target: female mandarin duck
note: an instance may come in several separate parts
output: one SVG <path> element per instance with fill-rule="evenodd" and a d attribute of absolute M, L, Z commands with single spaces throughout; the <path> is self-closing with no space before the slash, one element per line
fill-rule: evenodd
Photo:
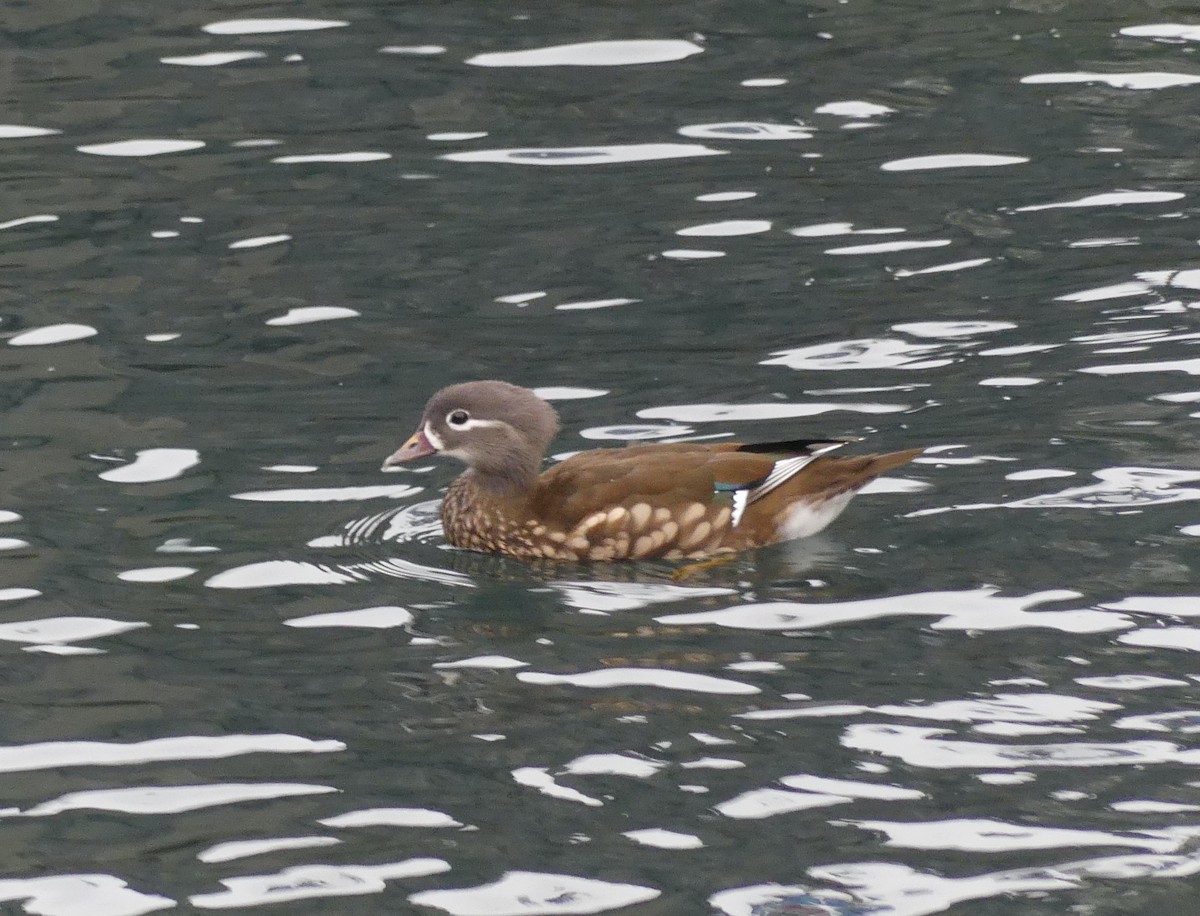
<path fill-rule="evenodd" d="M 447 541 L 458 547 L 525 558 L 580 560 L 700 559 L 816 534 L 837 517 L 857 491 L 879 475 L 907 463 L 923 451 L 915 449 L 879 455 L 828 457 L 824 454 L 846 444 L 846 440 L 806 440 L 753 444 L 735 442 L 647 444 L 581 452 L 540 473 L 541 462 L 560 425 L 554 409 L 531 390 L 495 380 L 451 385 L 429 399 L 415 433 L 384 462 L 383 469 L 435 454 L 452 456 L 469 466 L 449 487 L 441 511 Z"/>

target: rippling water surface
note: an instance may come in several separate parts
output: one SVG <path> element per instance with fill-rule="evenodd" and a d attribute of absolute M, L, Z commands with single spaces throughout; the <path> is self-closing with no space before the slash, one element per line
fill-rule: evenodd
<path fill-rule="evenodd" d="M 0 898 L 12 911 L 62 916 L 261 908 L 287 913 L 628 914 L 827 916 L 1192 913 L 1200 868 L 1200 584 L 1195 573 L 1200 521 L 1200 257 L 1195 178 L 1200 19 L 1180 6 L 1088 0 L 633 4 L 100 4 L 48 0 L 8 7 L 0 207 L 0 634 L 6 700 L 0 710 Z M 429 463 L 384 476 L 377 469 L 443 383 L 494 376 L 539 388 L 564 418 L 554 452 L 670 437 L 860 436 L 871 450 L 928 446 L 924 458 L 872 486 L 827 533 L 674 580 L 670 564 L 536 566 L 444 548 L 437 499 L 457 468 Z"/>

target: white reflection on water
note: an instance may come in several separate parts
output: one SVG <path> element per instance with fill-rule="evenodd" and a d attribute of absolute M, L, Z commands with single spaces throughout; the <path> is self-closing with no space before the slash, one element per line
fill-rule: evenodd
<path fill-rule="evenodd" d="M 399 484 L 397 485 L 385 485 L 255 491 L 231 494 L 231 498 L 241 500 L 263 502 L 332 502 L 355 501 L 380 498 L 398 499 L 422 492 L 424 488 Z"/>
<path fill-rule="evenodd" d="M 346 627 L 352 628 L 385 629 L 406 627 L 415 620 L 414 615 L 405 608 L 393 606 L 378 606 L 350 611 L 326 613 L 283 620 L 285 626 L 300 628 Z"/>
<path fill-rule="evenodd" d="M 86 325 L 70 323 L 65 323 L 35 328 L 17 334 L 8 340 L 9 346 L 37 346 L 50 345 L 81 340 L 95 335 L 99 332 L 93 327 Z"/>
<path fill-rule="evenodd" d="M 1127 611 L 1170 616 L 1200 616 L 1200 596 L 1184 595 L 1174 595 L 1170 596 L 1130 596 L 1115 602 L 1107 602 L 1099 605 L 1103 608 L 1121 611 Z"/>
<path fill-rule="evenodd" d="M 874 706 L 873 712 L 910 718 L 965 722 L 993 722 L 997 720 L 1009 723 L 1079 722 L 1097 720 L 1103 713 L 1122 708 L 1119 704 L 1089 700 L 1064 695 L 1027 693 L 1023 694 L 998 694 L 993 697 L 968 700 L 953 700 L 923 704 Z"/>
<path fill-rule="evenodd" d="M 919 269 L 900 268 L 894 271 L 893 276 L 897 278 L 902 278 L 930 274 L 950 272 L 978 267 L 993 262 L 993 258 L 985 257 L 945 263 Z"/>
<path fill-rule="evenodd" d="M 167 566 L 160 567 L 149 567 L 125 570 L 117 574 L 117 578 L 123 581 L 147 583 L 159 583 L 179 580 L 193 575 L 197 570 L 191 567 Z"/>
<path fill-rule="evenodd" d="M 798 370 L 850 370 L 896 368 L 910 370 L 936 368 L 952 364 L 955 360 L 948 358 L 931 358 L 934 354 L 944 352 L 939 345 L 917 345 L 896 339 L 867 338 L 840 341 L 777 351 L 771 354 L 773 358 L 761 361 L 760 365 L 781 365 Z"/>
<path fill-rule="evenodd" d="M 197 860 L 207 863 L 219 863 L 285 850 L 321 847 L 340 844 L 341 840 L 334 837 L 316 836 L 298 836 L 224 842 L 208 847 L 197 854 Z"/>
<path fill-rule="evenodd" d="M 732 237 L 757 234 L 769 231 L 773 223 L 767 220 L 728 220 L 717 222 L 696 225 L 677 230 L 675 235 L 701 237 Z"/>
<path fill-rule="evenodd" d="M 1034 593 L 1021 597 L 1000 597 L 992 586 L 972 590 L 919 593 L 853 601 L 814 603 L 788 602 L 750 603 L 719 610 L 655 617 L 656 622 L 671 626 L 712 624 L 731 628 L 770 631 L 801 630 L 896 616 L 931 616 L 941 618 L 930 624 L 931 628 L 943 630 L 1002 630 L 1029 627 L 1041 627 L 1074 633 L 1094 633 L 1126 629 L 1134 625 L 1125 615 L 1090 609 L 1077 609 L 1058 611 L 1032 611 L 1036 605 L 1079 598 L 1080 593 L 1067 590 L 1054 590 Z"/>
<path fill-rule="evenodd" d="M 704 156 L 725 155 L 727 151 L 691 144 L 648 143 L 642 144 L 584 147 L 550 148 L 526 148 L 486 150 L 446 154 L 438 158 L 456 162 L 506 163 L 542 166 L 573 166 L 600 165 Z"/>
<path fill-rule="evenodd" d="M 325 753 L 343 751 L 347 745 L 337 740 L 314 740 L 286 734 L 191 736 L 155 739 L 129 743 L 82 741 L 47 742 L 0 747 L 0 773 L 78 766 L 115 766 L 167 761 L 220 759 L 253 753 Z"/>
<path fill-rule="evenodd" d="M 885 253 L 945 247 L 953 243 L 949 240 L 935 240 L 921 241 L 914 240 L 910 241 L 901 241 L 874 243 L 825 249 L 825 254 L 840 256 Z"/>
<path fill-rule="evenodd" d="M 1017 769 L 1039 767 L 1137 766 L 1175 762 L 1189 764 L 1200 762 L 1200 751 L 1183 749 L 1168 741 L 1138 740 L 1121 743 L 991 744 L 938 737 L 953 733 L 946 729 L 888 724 L 864 724 L 848 725 L 841 739 L 843 746 L 899 759 L 912 766 L 934 769 L 970 768 L 981 769 Z"/>
<path fill-rule="evenodd" d="M 928 850 L 953 850 L 990 853 L 1092 846 L 1129 846 L 1156 852 L 1172 852 L 1180 847 L 1181 841 L 1099 831 L 1012 824 L 993 819 L 979 818 L 975 819 L 952 819 L 936 821 L 895 822 L 872 820 L 845 820 L 837 823 L 865 830 L 879 831 L 887 835 L 886 846 Z"/>
<path fill-rule="evenodd" d="M 130 140 L 81 146 L 77 147 L 78 151 L 86 154 L 117 157 L 145 157 L 190 151 L 205 147 L 205 142 L 196 141 L 161 139 L 132 139 Z"/>
<path fill-rule="evenodd" d="M 986 503 L 964 504 L 920 510 L 908 513 L 905 517 L 917 517 L 956 511 L 990 510 L 1000 508 L 1059 508 L 1094 509 L 1133 508 L 1173 503 L 1200 499 L 1200 488 L 1179 485 L 1200 480 L 1200 472 L 1157 468 L 1119 467 L 1096 471 L 1093 476 L 1099 479 L 1097 483 L 1002 503 Z M 927 460 L 935 462 L 939 459 L 917 459 L 918 463 Z"/>
<path fill-rule="evenodd" d="M 270 326 L 286 326 L 303 324 L 354 317 L 358 317 L 362 314 L 354 309 L 332 306 L 313 306 L 289 309 L 284 315 L 269 319 L 264 323 Z"/>
<path fill-rule="evenodd" d="M 611 298 L 606 299 L 570 302 L 557 305 L 554 309 L 562 311 L 587 311 L 637 303 L 642 300 L 627 298 Z"/>
<path fill-rule="evenodd" d="M 762 721 L 835 716 L 856 716 L 871 713 L 910 719 L 976 723 L 975 731 L 985 734 L 1015 735 L 1073 733 L 1080 729 L 1041 725 L 1035 723 L 1076 723 L 1096 720 L 1105 712 L 1119 709 L 1121 705 L 1052 694 L 999 694 L 989 698 L 868 707 L 860 705 L 816 706 L 755 710 L 737 714 L 735 718 Z M 785 699 L 809 699 L 803 695 L 789 695 Z"/>
<path fill-rule="evenodd" d="M 676 61 L 703 52 L 703 47 L 685 40 L 641 39 L 586 42 L 516 51 L 484 53 L 466 59 L 467 64 L 485 67 L 622 66 Z"/>
<path fill-rule="evenodd" d="M 794 236 L 804 238 L 819 238 L 846 235 L 877 235 L 903 233 L 905 229 L 897 227 L 892 227 L 868 229 L 855 229 L 852 222 L 833 222 L 816 224 L 788 229 L 787 233 Z"/>
<path fill-rule="evenodd" d="M 1040 384 L 1045 380 L 1029 377 L 996 377 L 992 378 L 981 379 L 977 384 L 987 387 L 1028 387 Z"/>
<path fill-rule="evenodd" d="M 662 689 L 688 691 L 721 695 L 745 695 L 761 693 L 760 689 L 752 685 L 737 681 L 689 672 L 654 668 L 606 668 L 581 673 L 558 675 L 542 672 L 520 672 L 516 676 L 519 681 L 540 685 L 565 685 L 593 689 L 603 689 L 623 687 L 654 687 Z"/>
<path fill-rule="evenodd" d="M 695 431 L 687 426 L 622 424 L 613 426 L 595 427 L 582 430 L 579 435 L 585 439 L 598 440 L 616 440 L 631 441 L 686 436 L 691 434 Z"/>
<path fill-rule="evenodd" d="M 356 810 L 318 820 L 321 825 L 338 828 L 350 828 L 382 826 L 413 828 L 457 828 L 465 826 L 452 817 L 440 811 L 422 808 L 393 808 L 376 808 Z"/>
<path fill-rule="evenodd" d="M 513 304 L 524 307 L 528 302 L 546 297 L 548 294 L 544 291 L 529 292 L 503 295 L 496 297 L 494 301 L 507 304 Z"/>
<path fill-rule="evenodd" d="M 524 667 L 528 667 L 529 663 L 506 656 L 494 655 L 474 656 L 450 662 L 438 662 L 431 665 L 435 669 L 468 669 L 503 670 Z"/>
<path fill-rule="evenodd" d="M 727 818 L 738 820 L 757 820 L 793 812 L 853 802 L 853 798 L 840 795 L 783 790 L 772 788 L 762 788 L 747 791 L 725 801 L 714 805 L 714 809 Z"/>
<path fill-rule="evenodd" d="M 612 753 L 597 753 L 581 756 L 567 763 L 562 770 L 562 774 L 586 776 L 591 775 L 607 775 L 620 776 L 638 779 L 647 779 L 669 765 L 665 762 Z"/>
<path fill-rule="evenodd" d="M 266 58 L 266 53 L 259 51 L 234 51 L 230 52 L 212 52 L 193 55 L 159 58 L 163 64 L 196 67 L 214 67 L 247 60 Z"/>
<path fill-rule="evenodd" d="M 99 617 L 65 616 L 0 624 L 0 640 L 57 646 L 114 635 L 149 626 L 147 622 L 125 621 Z"/>
<path fill-rule="evenodd" d="M 13 139 L 34 137 L 52 135 L 61 133 L 60 130 L 23 125 L 0 124 L 0 139 Z"/>
<path fill-rule="evenodd" d="M 15 587 L 13 588 L 0 589 L 0 601 L 7 601 L 20 600 L 39 596 L 43 593 L 38 590 L 30 588 Z"/>
<path fill-rule="evenodd" d="M 1109 806 L 1112 810 L 1121 812 L 1132 813 L 1170 814 L 1184 812 L 1200 811 L 1200 805 L 1196 805 L 1165 802 L 1150 800 L 1128 800 L 1113 802 Z"/>
<path fill-rule="evenodd" d="M 1190 682 L 1175 678 L 1170 678 L 1151 675 L 1129 674 L 1121 675 L 1076 678 L 1074 682 L 1084 686 L 1114 690 L 1128 690 L 1133 691 L 1172 686 L 1191 686 Z"/>
<path fill-rule="evenodd" d="M 172 479 L 181 475 L 186 471 L 200 463 L 200 454 L 196 449 L 173 448 L 157 448 L 138 451 L 134 461 L 98 475 L 103 480 L 119 483 L 142 483 L 157 482 Z"/>
<path fill-rule="evenodd" d="M 291 234 L 277 234 L 265 236 L 252 237 L 236 241 L 228 244 L 227 248 L 231 250 L 254 249 L 282 243 L 292 239 Z"/>
<path fill-rule="evenodd" d="M 539 793 L 548 797 L 575 802 L 591 807 L 599 807 L 604 804 L 601 800 L 587 795 L 572 788 L 559 785 L 549 772 L 548 768 L 528 766 L 515 769 L 510 773 L 517 784 L 536 789 Z"/>
<path fill-rule="evenodd" d="M 1021 83 L 1029 84 L 1102 83 L 1114 88 L 1137 90 L 1151 90 L 1190 85 L 1200 83 L 1200 76 L 1182 73 L 1154 71 L 1108 74 L 1086 71 L 1033 74 L 1022 78 Z"/>
<path fill-rule="evenodd" d="M 901 412 L 909 409 L 909 405 L 899 404 L 853 403 L 796 403 L 778 402 L 759 404 L 701 404 L 679 405 L 649 408 L 638 411 L 637 416 L 643 419 L 666 420 L 687 423 L 769 420 L 816 416 L 830 412 L 843 411 L 870 414 L 885 414 Z"/>
<path fill-rule="evenodd" d="M 1200 711 L 1188 710 L 1172 711 L 1125 717 L 1117 720 L 1113 723 L 1114 727 L 1135 730 L 1163 732 L 1173 732 L 1181 734 L 1194 734 L 1200 732 Z"/>
<path fill-rule="evenodd" d="M 1130 205 L 1137 204 L 1158 203 L 1183 199 L 1186 195 L 1180 192 L 1118 190 L 1117 191 L 1091 195 L 1068 201 L 1020 207 L 1014 212 L 1029 212 L 1059 208 L 1074 208 Z"/>
<path fill-rule="evenodd" d="M 1004 476 L 1006 480 L 1019 481 L 1058 478 L 1075 476 L 1076 472 L 1064 469 L 1046 468 L 1037 468 L 1023 471 L 1013 472 Z"/>
<path fill-rule="evenodd" d="M 1121 635 L 1118 641 L 1128 645 L 1177 649 L 1200 652 L 1200 629 L 1185 627 L 1166 627 L 1141 629 Z"/>
<path fill-rule="evenodd" d="M 639 845 L 662 849 L 675 850 L 683 850 L 701 848 L 705 845 L 701 839 L 693 834 L 689 834 L 658 828 L 646 828 L 637 830 L 626 831 L 621 834 Z"/>
<path fill-rule="evenodd" d="M 566 605 L 582 610 L 597 612 L 612 612 L 634 610 L 655 604 L 696 598 L 731 595 L 736 594 L 735 590 L 727 588 L 691 587 L 663 583 L 639 582 L 566 581 L 549 583 L 550 587 L 561 594 L 561 599 Z"/>
<path fill-rule="evenodd" d="M 39 214 L 26 217 L 18 218 L 10 220 L 0 223 L 0 230 L 4 230 L 32 224 L 55 222 L 59 220 L 59 216 L 47 214 Z M 0 132 L 4 129 L 0 127 Z"/>
<path fill-rule="evenodd" d="M 568 875 L 520 871 L 508 871 L 497 882 L 463 889 L 425 891 L 411 895 L 408 900 L 415 905 L 438 908 L 456 916 L 569 916 L 573 914 L 592 914 L 634 905 L 657 898 L 662 892 L 650 887 L 610 882 Z"/>
<path fill-rule="evenodd" d="M 1018 328 L 1017 323 L 1005 321 L 926 321 L 896 324 L 891 326 L 891 330 L 923 338 L 953 339 Z"/>
<path fill-rule="evenodd" d="M 780 783 L 796 790 L 815 792 L 822 792 L 846 796 L 852 799 L 898 800 L 916 800 L 926 797 L 922 791 L 897 786 L 822 777 L 804 774 L 781 777 Z"/>
<path fill-rule="evenodd" d="M 391 45 L 379 48 L 380 53 L 401 55 L 422 56 L 436 56 L 444 53 L 448 50 L 445 46 L 435 45 L 404 46 Z"/>
<path fill-rule="evenodd" d="M 678 260 L 703 260 L 724 257 L 727 253 L 723 251 L 713 250 L 687 249 L 669 249 L 661 252 L 662 257 Z"/>
<path fill-rule="evenodd" d="M 134 890 L 123 880 L 108 874 L 74 874 L 21 878 L 0 879 L 0 902 L 22 901 L 23 912 L 43 916 L 134 916 L 176 907 L 176 901 L 160 895 L 146 894 Z"/>
<path fill-rule="evenodd" d="M 209 34 L 222 35 L 260 34 L 317 30 L 349 26 L 349 22 L 340 20 L 307 19 L 303 18 L 259 18 L 257 19 L 241 19 L 220 21 L 207 24 L 201 30 Z"/>
<path fill-rule="evenodd" d="M 813 136 L 811 129 L 802 125 L 754 122 L 726 122 L 724 123 L 689 125 L 680 128 L 678 133 L 686 137 L 702 139 L 764 140 L 768 141 L 809 139 Z"/>
<path fill-rule="evenodd" d="M 889 916 L 928 916 L 949 910 L 959 903 L 1016 894 L 1033 894 L 1056 890 L 1078 890 L 1088 878 L 1101 880 L 1185 876 L 1200 870 L 1200 857 L 1174 855 L 1138 854 L 1096 859 L 958 877 L 918 871 L 906 865 L 875 862 L 833 864 L 808 869 L 813 879 L 835 883 L 853 891 L 853 902 L 865 912 Z M 769 885 L 724 891 L 709 900 L 729 916 L 752 916 L 749 902 L 834 899 L 829 891 Z M 831 904 L 832 911 L 837 912 L 839 904 Z"/>
<path fill-rule="evenodd" d="M 1141 373 L 1166 372 L 1179 371 L 1191 376 L 1200 375 L 1200 358 L 1195 359 L 1171 360 L 1142 363 L 1115 364 L 1087 367 L 1078 370 L 1084 373 L 1106 376 Z"/>
<path fill-rule="evenodd" d="M 26 810 L 6 809 L 3 814 L 10 816 L 42 817 L 73 810 L 96 810 L 148 815 L 178 813 L 211 807 L 262 800 L 338 792 L 335 787 L 300 783 L 223 783 L 215 784 L 151 787 L 138 787 L 92 790 L 69 793 Z"/>
<path fill-rule="evenodd" d="M 192 905 L 201 909 L 227 909 L 318 898 L 379 893 L 387 889 L 387 880 L 428 876 L 449 871 L 451 866 L 440 858 L 414 858 L 380 865 L 333 865 L 317 864 L 292 867 L 274 874 L 252 875 L 220 879 L 226 890 L 214 893 L 194 895 L 188 899 Z"/>
<path fill-rule="evenodd" d="M 362 579 L 362 576 L 336 570 L 324 565 L 299 561 L 274 560 L 243 565 L 221 572 L 206 580 L 205 585 L 212 588 L 241 589 L 295 585 L 347 584 Z"/>
<path fill-rule="evenodd" d="M 815 113 L 852 118 L 865 118 L 876 117 L 891 113 L 896 110 L 884 105 L 858 100 L 850 101 L 832 102 L 821 105 L 815 109 Z"/>
<path fill-rule="evenodd" d="M 1093 472 L 1097 483 L 1005 503 L 1006 508 L 1105 508 L 1155 505 L 1200 499 L 1200 488 L 1179 486 L 1185 483 L 1200 481 L 1200 471 L 1137 467 L 1114 467 Z"/>
<path fill-rule="evenodd" d="M 542 399 L 550 401 L 584 399 L 599 397 L 609 394 L 609 390 L 566 386 L 545 386 L 532 389 Z"/>
<path fill-rule="evenodd" d="M 279 164 L 334 163 L 348 163 L 371 162 L 392 159 L 391 153 L 377 151 L 350 151 L 351 152 L 292 155 L 274 158 L 270 161 Z"/>
<path fill-rule="evenodd" d="M 1143 37 L 1173 40 L 1177 42 L 1194 41 L 1200 41 L 1200 26 L 1189 24 L 1163 23 L 1122 28 L 1119 34 L 1134 37 Z"/>
<path fill-rule="evenodd" d="M 885 171 L 908 171 L 1001 166 L 1026 163 L 1030 161 L 1027 157 L 984 154 L 943 154 L 908 158 L 886 162 L 880 168 Z"/>
<path fill-rule="evenodd" d="M 716 912 L 730 916 L 769 916 L 775 909 L 783 916 L 794 906 L 804 908 L 798 910 L 798 916 L 836 916 L 841 913 L 851 916 L 872 916 L 873 912 L 881 916 L 910 916 L 892 909 L 871 911 L 859 910 L 853 897 L 840 892 L 797 885 L 784 885 L 770 883 L 724 890 L 710 896 L 708 902 Z"/>
<path fill-rule="evenodd" d="M 753 198 L 757 196 L 757 192 L 749 191 L 729 191 L 725 192 L 717 192 L 702 194 L 695 197 L 695 200 L 702 202 L 729 202 L 743 200 Z"/>

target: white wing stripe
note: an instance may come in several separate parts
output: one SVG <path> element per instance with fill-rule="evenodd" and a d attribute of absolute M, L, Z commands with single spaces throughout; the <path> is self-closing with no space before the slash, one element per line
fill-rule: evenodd
<path fill-rule="evenodd" d="M 737 526 L 749 504 L 762 498 L 794 476 L 818 456 L 844 446 L 846 442 L 837 442 L 814 450 L 811 454 L 784 459 L 774 463 L 771 470 L 758 486 L 740 489 L 733 492 L 733 503 L 731 521 L 733 527 Z"/>

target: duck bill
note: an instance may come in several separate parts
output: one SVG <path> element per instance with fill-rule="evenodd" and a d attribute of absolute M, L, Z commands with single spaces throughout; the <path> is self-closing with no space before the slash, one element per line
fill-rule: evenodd
<path fill-rule="evenodd" d="M 438 450 L 434 447 L 425 434 L 423 429 L 418 429 L 399 449 L 385 459 L 380 470 L 387 470 L 408 462 L 436 454 Z"/>

